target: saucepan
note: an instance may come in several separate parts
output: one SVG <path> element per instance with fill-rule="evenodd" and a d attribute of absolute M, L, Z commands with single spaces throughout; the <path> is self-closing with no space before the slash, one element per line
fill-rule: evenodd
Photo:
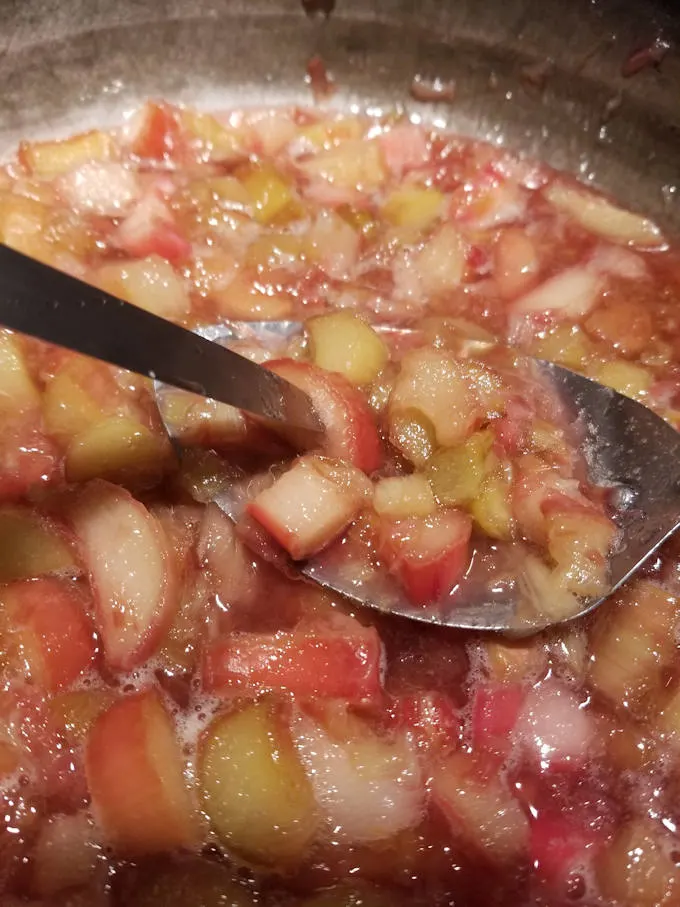
<path fill-rule="evenodd" d="M 491 0 L 115 0 L 1 0 L 0 15 L 0 160 L 11 156 L 19 140 L 64 137 L 88 128 L 114 126 L 150 96 L 214 111 L 247 106 L 306 105 L 314 101 L 308 62 L 317 56 L 338 88 L 324 103 L 334 109 L 403 110 L 408 116 L 534 156 L 610 193 L 632 209 L 651 217 L 673 236 L 680 233 L 680 56 L 675 49 L 680 37 L 680 13 L 671 0 Z"/>

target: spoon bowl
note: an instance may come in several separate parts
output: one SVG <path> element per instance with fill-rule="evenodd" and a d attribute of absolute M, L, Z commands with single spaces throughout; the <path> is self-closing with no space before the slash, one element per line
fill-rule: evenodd
<path fill-rule="evenodd" d="M 463 629 L 500 632 L 516 636 L 527 635 L 589 614 L 630 578 L 680 525 L 680 433 L 644 405 L 588 378 L 548 361 L 527 359 L 534 377 L 549 384 L 581 427 L 588 478 L 593 484 L 607 489 L 610 514 L 619 529 L 619 538 L 609 560 L 609 584 L 605 593 L 596 598 L 581 598 L 579 611 L 565 616 L 547 605 L 551 592 L 537 577 L 514 575 L 496 563 L 484 574 L 487 564 L 481 554 L 473 567 L 484 579 L 469 577 L 464 596 L 439 606 L 425 608 L 411 604 L 396 581 L 386 572 L 356 558 L 350 548 L 337 543 L 331 551 L 290 565 L 307 579 L 339 593 L 357 604 L 422 622 Z M 273 356 L 281 354 L 289 342 L 303 333 L 303 324 L 293 321 L 273 322 L 232 322 L 200 329 L 201 335 L 224 346 L 256 344 Z M 252 477 L 246 477 L 215 497 L 213 502 L 233 521 L 238 523 L 253 492 Z M 156 382 L 156 392 L 162 417 L 164 386 Z M 413 329 L 378 328 L 386 332 L 413 333 Z"/>

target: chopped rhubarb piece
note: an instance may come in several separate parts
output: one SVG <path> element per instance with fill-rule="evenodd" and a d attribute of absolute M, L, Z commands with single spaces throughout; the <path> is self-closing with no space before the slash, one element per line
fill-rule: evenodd
<path fill-rule="evenodd" d="M 283 711 L 265 699 L 219 716 L 210 725 L 201 742 L 198 766 L 198 782 L 203 808 L 218 839 L 229 848 L 262 865 L 284 866 L 302 861 L 314 837 L 318 823 L 318 814 L 311 787 L 295 750 Z"/>
<path fill-rule="evenodd" d="M 118 852 L 138 855 L 164 852 L 197 844 L 198 831 L 196 812 L 184 779 L 182 757 L 172 721 L 155 690 L 122 698 L 100 715 L 89 733 L 86 745 L 86 766 L 89 787 L 95 812 L 106 835 Z"/>
<path fill-rule="evenodd" d="M 392 175 L 399 178 L 409 171 L 423 166 L 429 158 L 429 147 L 425 131 L 418 126 L 410 123 L 402 123 L 382 133 L 378 140 L 385 164 Z"/>
<path fill-rule="evenodd" d="M 590 827 L 588 823 L 571 815 L 546 813 L 542 811 L 531 823 L 531 864 L 543 878 L 554 883 L 564 883 L 570 871 L 584 866 L 602 846 L 604 835 Z"/>
<path fill-rule="evenodd" d="M 491 862 L 503 864 L 518 860 L 529 853 L 529 823 L 521 807 L 500 779 L 484 773 L 477 759 L 463 751 L 449 757 L 435 772 L 432 785 L 433 800 L 450 824 L 454 834 L 459 835 L 463 843 L 476 850 Z"/>
<path fill-rule="evenodd" d="M 414 411 L 430 420 L 435 431 L 437 442 L 445 446 L 457 444 L 464 441 L 482 415 L 482 408 L 473 384 L 473 376 L 468 365 L 443 352 L 431 349 L 421 349 L 407 354 L 402 361 L 401 368 L 392 392 L 389 405 L 390 420 L 407 411 Z"/>
<path fill-rule="evenodd" d="M 14 675 L 24 675 L 41 690 L 54 691 L 69 685 L 81 676 L 89 669 L 95 654 L 95 643 L 93 630 L 86 615 L 87 597 L 74 581 L 50 578 L 14 582 L 0 590 L 0 626 L 9 643 L 4 654 L 5 667 Z"/>
<path fill-rule="evenodd" d="M 140 664 L 151 654 L 171 619 L 178 603 L 173 560 L 170 556 L 168 541 L 156 519 L 125 490 L 102 480 L 95 480 L 85 488 L 72 509 L 71 518 L 75 532 L 79 539 L 95 596 L 97 622 L 102 638 L 106 661 L 112 668 L 126 670 Z"/>
<path fill-rule="evenodd" d="M 295 560 L 304 559 L 322 550 L 340 534 L 357 515 L 364 505 L 366 492 L 362 474 L 350 467 L 326 468 L 320 459 L 302 458 L 268 488 L 260 492 L 248 506 L 248 513 L 258 521 Z"/>
<path fill-rule="evenodd" d="M 415 517 L 393 522 L 385 522 L 381 528 L 381 553 L 388 565 L 389 569 L 399 580 L 413 604 L 425 605 L 436 603 L 452 591 L 464 576 L 470 560 L 469 544 L 471 533 L 471 520 L 468 515 L 456 510 L 443 510 L 430 517 L 423 518 Z"/>
<path fill-rule="evenodd" d="M 138 116 L 131 142 L 131 150 L 134 155 L 144 159 L 162 160 L 172 156 L 176 148 L 179 137 L 179 124 L 175 111 L 168 104 L 162 103 L 148 102 Z"/>
<path fill-rule="evenodd" d="M 580 698 L 567 687 L 553 680 L 547 680 L 531 688 L 526 697 L 516 727 L 516 733 L 521 745 L 540 763 L 541 767 L 561 770 L 583 768 L 591 756 L 596 738 L 596 730 L 592 716 L 585 708 L 585 695 Z"/>
<path fill-rule="evenodd" d="M 472 705 L 472 732 L 473 746 L 482 750 L 506 753 L 511 745 L 511 736 L 517 723 L 526 693 L 524 687 L 517 682 L 507 684 L 485 684 L 476 689 Z"/>
<path fill-rule="evenodd" d="M 58 182 L 60 194 L 73 209 L 81 213 L 88 213 L 108 217 L 120 217 L 139 196 L 139 186 L 137 178 L 133 171 L 116 162 L 102 162 L 90 161 L 65 175 Z"/>
<path fill-rule="evenodd" d="M 425 797 L 424 777 L 413 748 L 403 735 L 382 737 L 350 714 L 342 717 L 337 726 L 327 727 L 304 712 L 297 712 L 292 722 L 293 740 L 313 788 L 318 807 L 334 832 L 347 842 L 365 843 L 389 839 L 400 831 L 416 826 L 422 817 Z"/>
<path fill-rule="evenodd" d="M 16 500 L 24 496 L 33 489 L 52 483 L 60 474 L 59 456 L 56 446 L 44 433 L 32 417 L 8 419 L 3 421 L 2 439 L 0 437 L 0 501 Z"/>
<path fill-rule="evenodd" d="M 382 646 L 376 629 L 363 627 L 357 622 L 349 622 L 338 629 L 322 626 L 272 634 L 252 633 L 236 633 L 222 639 L 218 638 L 207 645 L 203 662 L 203 687 L 209 691 L 227 692 L 238 696 L 282 689 L 304 698 L 324 697 L 345 699 L 354 702 L 376 698 L 381 690 L 382 660 Z"/>
<path fill-rule="evenodd" d="M 52 177 L 65 173 L 89 161 L 106 161 L 112 157 L 114 150 L 114 142 L 111 136 L 103 131 L 93 130 L 60 140 L 26 143 L 21 143 L 18 153 L 19 161 L 28 172 L 39 177 Z"/>
<path fill-rule="evenodd" d="M 191 253 L 191 244 L 184 239 L 175 225 L 171 212 L 163 201 L 155 195 L 149 194 L 140 199 L 130 213 L 120 225 L 114 236 L 115 243 L 130 255 L 139 258 L 157 255 L 172 263 L 181 262 L 187 259 Z"/>
<path fill-rule="evenodd" d="M 462 721 L 460 713 L 449 697 L 442 693 L 434 691 L 422 693 L 414 693 L 401 696 L 395 703 L 395 712 L 398 723 L 404 725 L 415 738 L 419 748 L 426 752 L 456 749 L 458 745 L 462 728 Z"/>
<path fill-rule="evenodd" d="M 381 444 L 372 413 L 363 396 L 340 374 L 325 371 L 311 364 L 287 359 L 268 361 L 267 367 L 308 394 L 326 430 L 325 452 L 330 456 L 346 460 L 367 473 L 373 472 L 381 466 L 382 458 Z"/>

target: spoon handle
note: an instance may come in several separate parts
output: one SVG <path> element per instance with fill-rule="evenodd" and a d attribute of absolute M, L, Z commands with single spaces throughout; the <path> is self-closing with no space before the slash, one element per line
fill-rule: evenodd
<path fill-rule="evenodd" d="M 29 335 L 179 388 L 232 405 L 256 415 L 308 430 L 319 431 L 320 425 L 308 397 L 283 379 L 245 358 L 190 331 L 0 244 L 0 324 Z"/>

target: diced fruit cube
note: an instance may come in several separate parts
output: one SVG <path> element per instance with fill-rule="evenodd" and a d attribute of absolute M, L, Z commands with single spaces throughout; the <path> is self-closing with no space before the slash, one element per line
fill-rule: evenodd
<path fill-rule="evenodd" d="M 562 587 L 575 594 L 587 597 L 597 597 L 606 591 L 608 583 L 608 556 L 617 528 L 605 515 L 589 509 L 577 507 L 562 510 L 562 503 L 557 501 L 545 506 L 548 543 L 548 552 L 557 565 L 553 577 Z"/>
<path fill-rule="evenodd" d="M 302 172 L 308 176 L 326 181 L 334 187 L 353 191 L 357 189 L 369 191 L 379 188 L 385 180 L 385 173 L 378 144 L 374 141 L 356 140 L 347 140 L 339 146 L 320 151 L 300 165 Z"/>
<path fill-rule="evenodd" d="M 133 855 L 161 853 L 180 848 L 191 848 L 198 843 L 198 823 L 196 810 L 185 780 L 183 762 L 173 723 L 158 694 L 151 690 L 123 698 L 113 704 L 97 718 L 88 736 L 86 746 L 86 768 L 89 788 L 95 813 L 107 838 L 119 853 Z"/>
<path fill-rule="evenodd" d="M 508 540 L 512 538 L 514 531 L 514 521 L 511 508 L 511 487 L 509 479 L 503 472 L 499 470 L 486 477 L 483 481 L 479 491 L 470 505 L 470 512 L 475 522 L 484 533 L 492 538 L 503 540 Z"/>
<path fill-rule="evenodd" d="M 426 133 L 419 125 L 408 122 L 403 122 L 395 125 L 381 133 L 378 140 L 385 164 L 392 175 L 399 178 L 409 171 L 420 167 L 428 161 L 429 155 L 429 146 Z"/>
<path fill-rule="evenodd" d="M 75 560 L 71 542 L 65 531 L 55 523 L 31 510 L 18 507 L 0 507 L 0 583 L 8 583 L 16 580 L 29 579 L 46 574 L 76 574 L 80 571 Z"/>
<path fill-rule="evenodd" d="M 437 452 L 427 463 L 427 476 L 437 501 L 443 505 L 457 506 L 469 504 L 480 494 L 487 469 L 487 459 L 494 442 L 493 434 L 489 431 L 481 431 L 473 434 L 458 446 Z"/>
<path fill-rule="evenodd" d="M 273 110 L 256 110 L 245 118 L 246 127 L 252 132 L 252 146 L 257 156 L 274 156 L 280 152 L 297 136 L 298 128 L 293 111 L 286 109 L 275 109 Z"/>
<path fill-rule="evenodd" d="M 306 329 L 309 335 L 312 359 L 317 366 L 327 371 L 340 373 L 354 384 L 361 385 L 371 383 L 386 365 L 389 353 L 383 339 L 359 316 L 347 310 L 311 319 L 306 324 Z"/>
<path fill-rule="evenodd" d="M 0 405 L 4 409 L 9 408 L 23 412 L 35 411 L 40 405 L 40 397 L 38 389 L 30 373 L 20 345 L 20 340 L 18 336 L 3 329 L 0 333 Z"/>
<path fill-rule="evenodd" d="M 584 326 L 588 334 L 608 345 L 616 354 L 628 357 L 639 356 L 653 340 L 655 332 L 652 314 L 644 302 L 638 302 L 634 299 L 617 298 L 605 301 L 587 319 Z"/>
<path fill-rule="evenodd" d="M 4 651 L 3 664 L 12 676 L 26 676 L 36 687 L 48 691 L 54 691 L 69 685 L 88 671 L 95 655 L 95 637 L 85 610 L 90 602 L 73 580 L 42 578 L 13 583 L 0 590 L 0 645 Z"/>
<path fill-rule="evenodd" d="M 419 276 L 421 288 L 426 297 L 434 296 L 457 288 L 464 278 L 466 267 L 466 250 L 459 232 L 451 224 L 445 224 L 430 238 L 414 259 L 414 266 Z"/>
<path fill-rule="evenodd" d="M 577 325 L 567 323 L 557 325 L 551 330 L 542 332 L 531 342 L 530 351 L 533 356 L 555 362 L 575 370 L 582 370 L 592 353 L 592 345 L 586 333 Z"/>
<path fill-rule="evenodd" d="M 548 679 L 530 689 L 525 701 L 517 725 L 517 734 L 521 744 L 533 757 L 543 770 L 547 767 L 561 769 L 581 769 L 589 762 L 597 736 L 593 715 L 584 708 L 584 704 L 572 690 L 554 680 Z"/>
<path fill-rule="evenodd" d="M 680 892 L 680 868 L 671 855 L 672 840 L 665 840 L 662 823 L 646 819 L 635 819 L 627 822 L 618 829 L 613 842 L 603 850 L 596 864 L 596 878 L 605 897 L 610 903 L 630 903 L 640 907 L 670 907 L 677 902 Z"/>
<path fill-rule="evenodd" d="M 39 896 L 51 896 L 70 888 L 75 888 L 86 885 L 94 874 L 99 863 L 99 846 L 95 843 L 96 835 L 94 824 L 84 811 L 69 815 L 57 814 L 42 823 L 39 834 L 31 853 L 31 880 L 30 885 L 32 893 Z"/>
<path fill-rule="evenodd" d="M 529 290 L 536 281 L 539 269 L 539 261 L 535 244 L 525 231 L 519 228 L 511 227 L 501 233 L 494 248 L 493 274 L 500 292 L 504 299 L 512 299 Z"/>
<path fill-rule="evenodd" d="M 170 105 L 163 103 L 147 102 L 137 116 L 132 128 L 131 143 L 131 151 L 136 156 L 145 159 L 163 160 L 173 156 L 178 144 L 179 136 L 179 125 L 176 111 Z"/>
<path fill-rule="evenodd" d="M 305 261 L 307 253 L 306 245 L 302 237 L 294 234 L 283 232 L 270 232 L 257 237 L 249 246 L 244 260 L 246 265 L 265 275 L 268 270 L 280 267 L 292 270 Z M 230 295 L 232 283 L 227 289 Z"/>
<path fill-rule="evenodd" d="M 616 242 L 644 247 L 661 245 L 664 241 L 660 230 L 652 221 L 618 207 L 603 197 L 559 181 L 554 181 L 544 191 L 544 195 L 556 208 L 567 213 L 587 230 Z"/>
<path fill-rule="evenodd" d="M 115 148 L 111 135 L 98 131 L 90 131 L 65 140 L 22 143 L 18 153 L 19 160 L 30 173 L 43 177 L 53 177 L 71 170 L 90 161 L 105 161 L 112 158 Z"/>
<path fill-rule="evenodd" d="M 679 601 L 662 587 L 646 580 L 638 580 L 629 584 L 619 597 L 617 609 L 607 615 L 612 621 L 606 621 L 604 615 L 596 627 L 592 642 L 589 677 L 594 687 L 618 709 L 644 710 L 646 698 L 658 691 L 666 668 L 677 656 L 676 634 L 679 609 Z"/>
<path fill-rule="evenodd" d="M 435 772 L 432 787 L 433 799 L 450 824 L 453 831 L 492 863 L 507 864 L 526 857 L 529 847 L 529 823 L 519 804 L 505 787 L 500 779 L 483 776 L 476 758 L 466 753 L 456 753 L 448 758 Z"/>
<path fill-rule="evenodd" d="M 117 229 L 113 237 L 114 242 L 129 255 L 138 258 L 157 256 L 173 263 L 181 263 L 190 257 L 192 249 L 190 244 L 181 234 L 168 207 L 157 195 L 147 194 L 141 198 Z"/>
<path fill-rule="evenodd" d="M 378 633 L 353 621 L 337 628 L 320 626 L 273 634 L 251 633 L 235 633 L 207 644 L 203 661 L 203 685 L 205 689 L 238 696 L 280 690 L 286 690 L 301 698 L 339 698 L 354 702 L 376 698 L 381 691 L 382 647 Z"/>
<path fill-rule="evenodd" d="M 309 457 L 298 460 L 295 465 L 257 495 L 248 505 L 248 513 L 258 521 L 295 560 L 303 559 L 317 553 L 339 536 L 365 505 L 368 488 L 362 474 L 348 466 L 333 467 L 321 459 Z"/>
<path fill-rule="evenodd" d="M 497 684 L 483 684 L 476 688 L 472 705 L 471 724 L 473 747 L 477 749 L 504 754 L 508 752 L 512 744 L 511 736 L 518 721 L 526 695 L 526 689 L 520 682 Z"/>
<path fill-rule="evenodd" d="M 542 878 L 555 885 L 563 886 L 571 870 L 589 864 L 594 854 L 601 848 L 603 835 L 589 826 L 582 818 L 567 814 L 553 815 L 542 811 L 531 821 L 531 862 Z"/>
<path fill-rule="evenodd" d="M 360 233 L 345 219 L 331 211 L 322 210 L 317 216 L 307 235 L 310 259 L 318 264 L 329 277 L 339 280 L 349 280 L 354 272 L 360 248 Z"/>
<path fill-rule="evenodd" d="M 414 517 L 393 522 L 385 522 L 381 528 L 381 554 L 386 560 L 389 570 L 398 578 L 410 600 L 415 604 L 424 605 L 437 603 L 450 593 L 463 577 L 470 561 L 469 543 L 471 532 L 471 520 L 467 515 L 455 510 L 442 510 L 430 517 Z"/>
<path fill-rule="evenodd" d="M 65 469 L 67 481 L 80 483 L 99 478 L 137 488 L 154 485 L 173 463 L 172 449 L 166 435 L 148 428 L 140 423 L 124 416 L 114 416 L 97 423 L 74 436 L 66 450 Z"/>
<path fill-rule="evenodd" d="M 177 592 L 167 540 L 158 522 L 145 507 L 123 489 L 102 480 L 95 480 L 82 491 L 71 511 L 71 521 L 79 541 L 95 595 L 97 622 L 102 639 L 106 659 L 111 668 L 127 670 L 144 661 L 157 645 L 177 606 Z"/>
<path fill-rule="evenodd" d="M 399 227 L 404 227 L 419 231 L 425 230 L 439 219 L 443 205 L 443 194 L 436 189 L 417 186 L 406 186 L 394 190 L 389 194 L 382 207 L 381 213 L 392 225 Z"/>
<path fill-rule="evenodd" d="M 296 219 L 300 213 L 300 206 L 291 183 L 278 172 L 273 165 L 266 163 L 250 166 L 240 177 L 240 181 L 248 193 L 253 210 L 254 219 L 263 225 L 278 224 L 284 224 L 292 219 Z"/>
<path fill-rule="evenodd" d="M 133 415 L 134 411 L 115 380 L 113 370 L 103 364 L 78 356 L 68 356 L 52 377 L 48 379 L 43 398 L 43 410 L 46 429 L 61 442 L 68 442 L 76 435 L 87 430 L 108 416 L 114 416 L 116 412 Z"/>
<path fill-rule="evenodd" d="M 115 295 L 139 307 L 170 320 L 182 320 L 190 311 L 190 299 L 184 282 L 167 261 L 157 255 L 152 255 L 141 260 L 106 264 L 96 272 L 94 279 L 96 283 Z"/>
<path fill-rule="evenodd" d="M 376 512 L 382 516 L 392 519 L 403 519 L 411 516 L 418 517 L 430 516 L 436 509 L 436 503 L 431 486 L 426 477 L 420 474 L 380 479 L 375 486 L 373 504 Z"/>
<path fill-rule="evenodd" d="M 433 454 L 436 444 L 436 437 L 434 427 L 428 418 L 416 409 L 406 407 L 404 410 L 396 412 L 390 416 L 390 441 L 401 453 L 417 467 L 423 467 Z"/>
<path fill-rule="evenodd" d="M 99 162 L 91 161 L 64 175 L 58 182 L 59 192 L 73 210 L 82 213 L 110 217 L 118 217 L 125 213 L 131 204 L 139 197 L 140 191 L 138 181 L 134 172 L 117 162 Z"/>
<path fill-rule="evenodd" d="M 576 596 L 558 583 L 553 571 L 544 561 L 534 554 L 528 552 L 516 569 L 516 573 L 520 595 L 516 616 L 520 619 L 539 626 L 541 621 L 562 621 L 574 616 L 582 609 L 582 603 Z"/>
<path fill-rule="evenodd" d="M 492 639 L 484 641 L 484 659 L 492 679 L 501 683 L 509 683 L 526 680 L 535 680 L 546 666 L 547 658 L 547 652 L 540 640 L 533 638 L 527 640 L 516 640 Z"/>
<path fill-rule="evenodd" d="M 465 363 L 458 361 L 451 356 L 433 349 L 422 349 L 406 354 L 402 361 L 402 366 L 390 398 L 390 423 L 396 415 L 403 416 L 406 411 L 414 411 L 430 421 L 434 429 L 438 444 L 450 446 L 463 442 L 480 416 L 480 404 L 476 393 L 471 384 L 470 372 Z"/>
<path fill-rule="evenodd" d="M 582 266 L 576 266 L 566 269 L 551 277 L 512 303 L 512 312 L 516 315 L 546 314 L 559 320 L 566 319 L 577 320 L 588 314 L 596 304 L 603 288 L 603 281 L 600 275 Z"/>
<path fill-rule="evenodd" d="M 413 749 L 402 735 L 381 737 L 350 714 L 342 714 L 338 727 L 328 729 L 305 713 L 297 713 L 292 723 L 294 741 L 313 788 L 316 801 L 328 825 L 348 843 L 387 840 L 399 832 L 417 825 L 424 811 L 424 779 Z"/>
<path fill-rule="evenodd" d="M 0 213 L 0 235 L 4 244 L 26 255 L 51 264 L 54 250 L 44 237 L 49 224 L 49 207 L 36 199 L 10 195 L 3 198 Z"/>
<path fill-rule="evenodd" d="M 404 724 L 409 731 L 413 735 L 420 750 L 429 753 L 436 751 L 450 751 L 458 748 L 463 722 L 459 711 L 448 696 L 439 692 L 426 692 L 409 694 L 400 696 L 395 705 L 395 710 L 398 721 Z"/>
<path fill-rule="evenodd" d="M 245 156 L 245 152 L 243 140 L 243 132 L 226 125 L 210 114 L 184 109 L 179 112 L 182 125 L 199 148 L 202 159 L 212 162 L 226 163 L 237 161 Z"/>
<path fill-rule="evenodd" d="M 317 830 L 317 812 L 311 787 L 296 753 L 281 714 L 264 700 L 218 717 L 209 727 L 201 742 L 198 774 L 204 809 L 219 840 L 226 846 L 258 863 L 280 865 L 302 860 Z"/>
<path fill-rule="evenodd" d="M 201 569 L 208 573 L 213 587 L 222 601 L 228 606 L 250 605 L 260 590 L 259 576 L 251 553 L 237 536 L 232 522 L 217 505 L 209 503 L 204 512 L 200 527 L 199 538 L 195 549 Z M 195 636 L 196 628 L 191 635 Z M 216 490 L 220 488 L 218 483 Z"/>
<path fill-rule="evenodd" d="M 114 702 L 116 696 L 107 690 L 83 689 L 78 689 L 60 693 L 52 697 L 48 706 L 50 718 L 59 734 L 63 737 L 72 748 L 79 748 L 85 739 L 98 716 Z"/>
<path fill-rule="evenodd" d="M 653 377 L 648 370 L 635 364 L 623 361 L 610 361 L 601 366 L 596 373 L 597 380 L 622 394 L 635 399 L 644 399 L 653 382 Z"/>
<path fill-rule="evenodd" d="M 3 423 L 3 431 L 0 437 L 0 501 L 17 500 L 31 491 L 58 479 L 61 473 L 59 456 L 56 447 L 38 426 L 36 417 L 19 417 L 13 420 L 8 417 Z"/>
<path fill-rule="evenodd" d="M 268 361 L 267 367 L 309 395 L 326 431 L 324 450 L 329 456 L 348 461 L 366 473 L 371 473 L 380 467 L 383 457 L 380 440 L 371 411 L 363 396 L 341 375 L 326 371 L 312 364 L 288 359 Z"/>

